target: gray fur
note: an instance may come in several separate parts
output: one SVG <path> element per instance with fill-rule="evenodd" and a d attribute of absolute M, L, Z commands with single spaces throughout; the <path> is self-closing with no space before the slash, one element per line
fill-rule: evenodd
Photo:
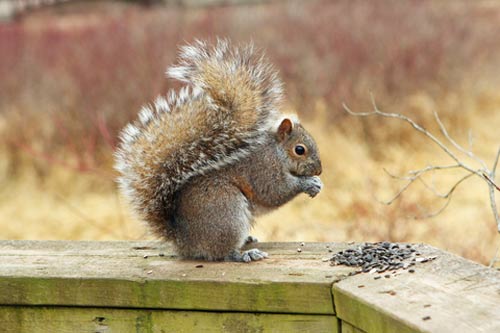
<path fill-rule="evenodd" d="M 313 197 L 321 188 L 317 180 L 311 178 L 322 170 L 314 142 L 307 133 L 298 125 L 292 141 L 276 142 L 275 123 L 281 116 L 279 110 L 283 92 L 282 85 L 275 70 L 253 46 L 234 47 L 226 40 L 218 40 L 214 47 L 200 41 L 181 48 L 178 64 L 166 70 L 169 76 L 187 84 L 178 93 L 171 91 L 164 97 L 158 97 L 153 104 L 143 107 L 139 114 L 138 120 L 126 126 L 120 135 L 121 142 L 115 154 L 116 162 L 115 167 L 121 174 L 118 180 L 120 189 L 128 200 L 137 216 L 147 222 L 156 234 L 175 243 L 180 254 L 187 257 L 220 260 L 226 258 L 245 243 L 257 211 L 282 205 L 299 193 L 306 192 Z M 293 140 L 304 139 L 315 155 L 306 161 L 290 161 L 289 151 L 278 147 L 282 145 L 293 145 Z M 255 202 L 235 183 L 236 179 L 252 185 L 259 200 Z M 259 251 L 250 251 L 232 259 L 257 260 L 266 257 Z M 266 173 L 262 182 L 253 178 L 262 174 L 265 169 Z M 277 189 L 272 184 L 279 181 Z"/>

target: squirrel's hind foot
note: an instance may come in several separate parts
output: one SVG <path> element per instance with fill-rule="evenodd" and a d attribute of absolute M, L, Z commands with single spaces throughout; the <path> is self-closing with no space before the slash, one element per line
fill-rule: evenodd
<path fill-rule="evenodd" d="M 268 254 L 258 249 L 254 248 L 240 253 L 240 252 L 236 250 L 232 251 L 229 255 L 225 257 L 225 261 L 246 262 L 256 261 L 261 260 L 265 258 L 268 258 Z"/>

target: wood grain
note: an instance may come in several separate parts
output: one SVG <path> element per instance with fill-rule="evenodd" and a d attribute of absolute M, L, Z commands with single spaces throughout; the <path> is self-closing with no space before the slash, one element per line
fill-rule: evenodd
<path fill-rule="evenodd" d="M 334 269 L 317 258 L 328 253 L 325 245 L 306 245 L 300 254 L 296 252 L 298 244 L 289 244 L 281 246 L 274 244 L 262 245 L 261 248 L 272 253 L 270 259 L 249 264 L 224 262 L 201 262 L 180 260 L 172 255 L 172 250 L 159 242 L 50 242 L 22 241 L 18 242 L 0 242 L 0 290 L 10 290 L 6 293 L 0 293 L 0 304 L 19 305 L 59 305 L 200 310 L 288 313 L 317 314 L 334 314 L 330 285 L 351 269 Z"/>
<path fill-rule="evenodd" d="M 371 333 L 402 332 L 500 332 L 500 272 L 428 246 L 419 246 L 423 256 L 437 256 L 436 260 L 414 267 L 415 272 L 402 271 L 401 274 L 392 275 L 375 280 L 373 274 L 360 274 L 341 281 L 333 285 L 333 291 L 337 315 L 359 329 Z"/>
<path fill-rule="evenodd" d="M 107 333 L 111 332 L 126 333 L 166 332 L 205 333 L 266 332 L 307 332 L 311 333 L 324 332 L 338 333 L 338 326 L 336 317 L 327 315 L 255 314 L 251 313 L 184 311 L 174 311 L 91 308 L 49 307 L 0 307 L 0 327 L 2 333 Z"/>
<path fill-rule="evenodd" d="M 126 242 L 0 241 L 0 332 L 192 332 L 286 332 L 290 331 L 327 332 L 500 332 L 500 272 L 485 267 L 426 245 L 416 245 L 422 256 L 437 256 L 436 260 L 415 265 L 415 272 L 401 271 L 389 277 L 374 278 L 376 274 L 347 275 L 355 269 L 343 266 L 332 266 L 324 260 L 335 252 L 358 245 L 342 243 L 261 243 L 257 247 L 270 253 L 269 259 L 254 263 L 206 262 L 182 260 L 175 255 L 171 246 L 161 242 L 149 241 Z"/>

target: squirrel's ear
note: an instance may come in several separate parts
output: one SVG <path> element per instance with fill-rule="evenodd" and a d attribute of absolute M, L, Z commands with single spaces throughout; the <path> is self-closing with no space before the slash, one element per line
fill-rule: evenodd
<path fill-rule="evenodd" d="M 293 128 L 293 121 L 288 118 L 284 118 L 286 119 L 283 119 L 278 128 L 277 134 L 280 141 L 284 141 L 288 135 L 292 132 Z"/>

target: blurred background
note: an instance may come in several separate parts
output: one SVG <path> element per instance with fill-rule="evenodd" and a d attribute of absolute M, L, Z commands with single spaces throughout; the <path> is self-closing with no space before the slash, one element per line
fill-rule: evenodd
<path fill-rule="evenodd" d="M 165 70 L 175 59 L 178 47 L 197 38 L 214 40 L 216 36 L 227 37 L 236 42 L 252 41 L 264 50 L 279 70 L 286 85 L 288 109 L 297 113 L 318 142 L 324 165 L 324 190 L 313 201 L 304 195 L 275 212 L 260 219 L 253 234 L 264 241 L 372 241 L 425 242 L 482 263 L 488 263 L 500 242 L 488 198 L 488 188 L 482 180 L 472 178 L 461 184 L 446 210 L 433 218 L 417 219 L 439 209 L 445 202 L 420 183 L 414 184 L 389 207 L 379 202 L 390 199 L 406 183 L 390 177 L 383 170 L 402 175 L 413 169 L 452 162 L 437 146 L 401 121 L 371 117 L 360 118 L 347 115 L 341 106 L 344 102 L 354 111 L 371 111 L 371 93 L 381 110 L 405 114 L 439 135 L 431 111 L 437 111 L 453 137 L 467 148 L 473 137 L 472 150 L 491 167 L 500 142 L 500 1 L 411 1 L 407 0 L 361 1 L 350 0 L 242 1 L 193 0 L 157 1 L 0 1 L 0 239 L 45 239 L 98 240 L 151 238 L 143 224 L 133 219 L 116 189 L 112 155 L 117 143 L 117 134 L 124 125 L 135 118 L 141 106 L 178 85 L 164 77 Z M 428 175 L 440 192 L 446 192 L 464 172 L 447 170 Z M 464 155 L 460 155 L 467 163 L 480 167 Z"/>

